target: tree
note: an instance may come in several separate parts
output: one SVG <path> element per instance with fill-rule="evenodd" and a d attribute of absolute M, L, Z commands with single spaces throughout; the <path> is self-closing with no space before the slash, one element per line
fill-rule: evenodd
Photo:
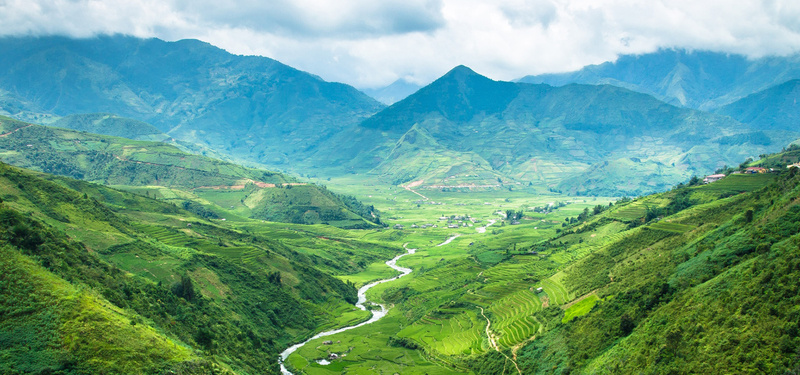
<path fill-rule="evenodd" d="M 748 223 L 752 222 L 754 213 L 752 209 L 748 209 L 745 213 L 745 221 Z"/>

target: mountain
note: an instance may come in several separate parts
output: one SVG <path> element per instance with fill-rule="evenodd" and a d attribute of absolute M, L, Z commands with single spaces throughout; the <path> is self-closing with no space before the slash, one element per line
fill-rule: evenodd
<path fill-rule="evenodd" d="M 367 314 L 351 305 L 357 300 L 355 287 L 332 276 L 363 271 L 364 265 L 391 257 L 398 249 L 352 238 L 346 232 L 328 227 L 299 226 L 248 221 L 236 223 L 208 220 L 167 202 L 86 182 L 20 169 L 0 162 L 0 262 L 2 298 L 0 304 L 1 373 L 8 374 L 51 373 L 65 374 L 142 373 L 226 374 L 279 373 L 276 357 L 282 349 L 318 330 L 364 319 Z"/>
<path fill-rule="evenodd" d="M 171 138 L 151 125 L 140 121 L 124 118 L 113 114 L 97 113 L 91 114 L 76 114 L 65 116 L 51 123 L 52 126 L 65 128 L 92 133 L 128 138 L 134 140 L 165 141 Z"/>
<path fill-rule="evenodd" d="M 187 153 L 171 145 L 158 142 L 133 141 L 127 139 L 30 124 L 0 116 L 0 160 L 18 166 L 112 186 L 172 202 L 209 218 L 253 218 L 265 220 L 312 224 L 323 222 L 342 227 L 371 227 L 380 222 L 376 211 L 351 197 L 334 194 L 322 186 L 304 183 L 276 172 L 243 167 L 232 163 Z"/>
<path fill-rule="evenodd" d="M 384 104 L 389 105 L 401 100 L 412 94 L 421 88 L 421 86 L 403 79 L 399 79 L 387 86 L 379 88 L 361 90 L 366 94 Z"/>
<path fill-rule="evenodd" d="M 494 81 L 460 65 L 424 88 L 362 122 L 359 127 L 347 134 L 354 142 L 336 142 L 343 145 L 342 154 L 354 160 L 349 164 L 353 170 L 367 170 L 395 184 L 422 180 L 422 186 L 453 187 L 538 185 L 573 194 L 636 195 L 667 189 L 695 174 L 707 174 L 726 164 L 733 164 L 747 157 L 782 148 L 787 137 L 797 138 L 797 132 L 771 131 L 756 131 L 727 117 L 669 105 L 648 95 L 609 85 L 584 85 L 574 84 L 558 87 L 548 85 Z"/>
<path fill-rule="evenodd" d="M 14 104 L 6 113 L 41 113 L 62 116 L 81 113 L 109 113 L 149 123 L 173 138 L 198 144 L 248 160 L 287 169 L 316 164 L 307 158 L 334 133 L 382 109 L 382 105 L 350 86 L 328 82 L 265 57 L 233 55 L 196 39 L 173 42 L 116 35 L 84 39 L 71 39 L 63 37 L 0 37 L 0 48 L 5 52 L 0 58 L 0 93 L 5 103 Z"/>
<path fill-rule="evenodd" d="M 782 56 L 769 56 L 753 59 L 742 55 L 718 53 L 705 51 L 660 50 L 654 53 L 638 55 L 623 55 L 613 62 L 587 66 L 578 71 L 565 73 L 536 75 L 521 78 L 518 82 L 533 83 L 544 83 L 556 86 L 561 86 L 571 83 L 594 84 L 609 84 L 649 94 L 670 104 L 692 108 L 708 110 L 717 108 L 789 80 L 800 78 L 800 55 Z"/>
<path fill-rule="evenodd" d="M 741 122 L 746 123 L 757 129 L 768 129 L 795 130 L 800 128 L 800 107 L 797 102 L 800 97 L 800 80 L 795 79 L 753 94 L 718 109 L 717 113 L 729 116 Z"/>

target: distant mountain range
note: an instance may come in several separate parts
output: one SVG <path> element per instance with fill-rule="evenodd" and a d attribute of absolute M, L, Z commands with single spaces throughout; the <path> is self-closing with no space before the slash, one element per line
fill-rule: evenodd
<path fill-rule="evenodd" d="M 375 99 L 385 104 L 390 105 L 395 103 L 409 96 L 421 88 L 422 86 L 408 81 L 404 79 L 400 79 L 387 86 L 379 88 L 361 90 L 365 93 Z"/>
<path fill-rule="evenodd" d="M 796 129 L 795 78 L 800 78 L 800 57 L 769 57 L 750 61 L 742 56 L 667 50 L 640 56 L 622 56 L 616 62 L 587 67 L 579 72 L 526 77 L 517 82 L 492 81 L 461 65 L 421 90 L 403 80 L 370 94 L 387 102 L 405 97 L 388 107 L 349 86 L 323 80 L 264 57 L 236 56 L 197 40 L 170 42 L 121 36 L 107 36 L 89 39 L 0 37 L 0 73 L 0 112 L 28 121 L 139 139 L 170 140 L 187 150 L 231 158 L 294 173 L 332 175 L 351 173 L 373 176 L 395 184 L 415 182 L 421 187 L 452 188 L 510 188 L 531 186 L 576 194 L 636 195 L 663 190 L 696 174 L 707 174 L 720 167 L 781 148 L 800 136 Z M 695 108 L 715 109 L 716 113 L 703 112 Z"/>
<path fill-rule="evenodd" d="M 0 37 L 0 72 L 0 103 L 9 115 L 23 114 L 25 120 L 36 120 L 34 113 L 51 114 L 62 116 L 79 113 L 111 113 L 152 124 L 161 131 L 175 138 L 204 145 L 240 158 L 289 169 L 334 134 L 382 109 L 383 105 L 350 86 L 328 82 L 265 57 L 233 55 L 196 39 L 171 42 L 122 36 L 104 36 L 90 39 L 70 39 L 62 37 Z"/>
<path fill-rule="evenodd" d="M 621 56 L 614 62 L 588 66 L 575 72 L 526 76 L 517 81 L 527 83 L 544 83 L 556 86 L 561 86 L 571 83 L 594 84 L 610 84 L 649 94 L 668 103 L 698 109 L 709 110 L 721 107 L 749 95 L 800 77 L 800 54 L 785 57 L 771 56 L 748 60 L 747 56 L 703 51 L 661 50 L 655 53 Z"/>
<path fill-rule="evenodd" d="M 696 174 L 703 174 L 727 164 L 783 146 L 787 133 L 780 130 L 753 129 L 728 117 L 669 105 L 648 95 L 609 85 L 584 85 L 572 84 L 561 87 L 489 80 L 464 66 L 459 66 L 418 92 L 363 121 L 353 134 L 357 134 L 355 146 L 348 151 L 355 161 L 353 166 L 367 167 L 395 183 L 403 183 L 422 180 L 421 186 L 453 187 L 476 186 L 511 187 L 531 183 L 574 194 L 622 194 L 635 195 L 667 188 Z"/>

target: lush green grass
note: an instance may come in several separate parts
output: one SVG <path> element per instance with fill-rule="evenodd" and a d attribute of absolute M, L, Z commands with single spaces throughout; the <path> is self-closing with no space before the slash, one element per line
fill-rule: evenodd
<path fill-rule="evenodd" d="M 578 317 L 588 314 L 599 300 L 599 297 L 595 294 L 591 294 L 569 307 L 565 311 L 563 319 L 562 317 L 562 322 L 566 323 Z"/>

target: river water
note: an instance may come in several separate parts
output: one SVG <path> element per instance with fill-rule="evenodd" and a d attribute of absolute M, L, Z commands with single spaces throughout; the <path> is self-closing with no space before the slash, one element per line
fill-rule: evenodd
<path fill-rule="evenodd" d="M 294 352 L 310 341 L 318 338 L 332 335 L 346 331 L 372 323 L 382 318 L 388 313 L 388 309 L 383 305 L 379 304 L 380 310 L 372 310 L 372 315 L 370 319 L 358 324 L 320 333 L 303 342 L 294 345 L 288 348 L 280 354 L 279 361 L 282 375 L 294 375 L 284 367 L 284 361 Z M 392 259 L 386 262 L 388 266 L 402 273 L 392 278 L 376 281 L 362 286 L 358 291 L 358 300 L 355 306 L 362 310 L 366 310 L 366 292 L 371 288 L 379 284 L 395 280 L 412 273 L 412 269 L 396 265 L 397 261 L 404 256 L 415 253 L 416 249 L 407 249 L 407 253 L 399 255 Z"/>

